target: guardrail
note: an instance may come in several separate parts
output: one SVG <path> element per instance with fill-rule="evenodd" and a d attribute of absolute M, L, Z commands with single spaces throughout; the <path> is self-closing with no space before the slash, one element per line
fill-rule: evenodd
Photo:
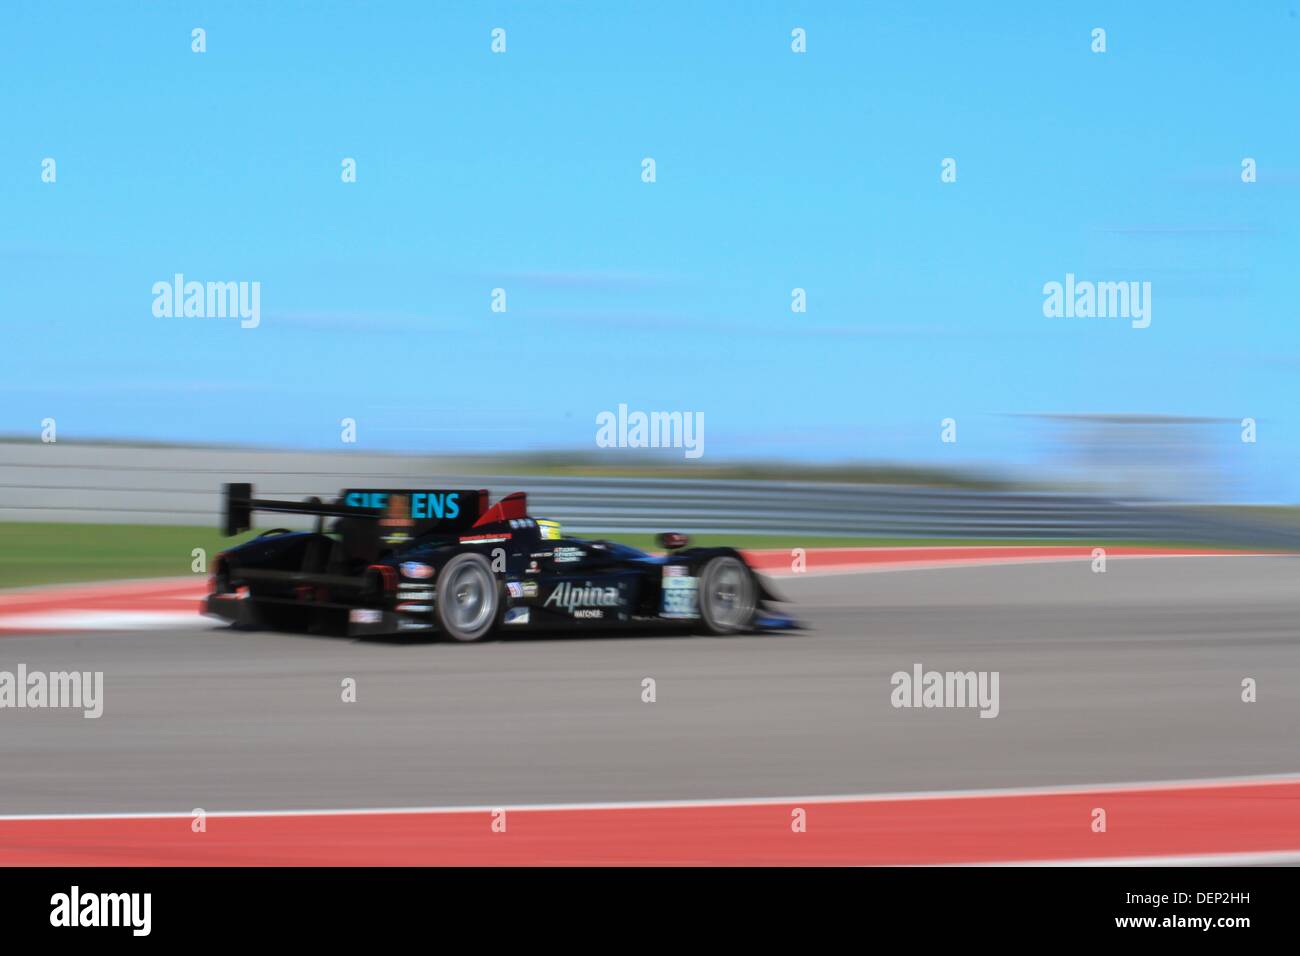
<path fill-rule="evenodd" d="M 1300 532 L 1237 523 L 1171 507 L 1069 494 L 972 491 L 924 487 L 780 481 L 740 481 L 649 478 L 589 478 L 463 473 L 448 461 L 418 456 L 75 444 L 0 443 L 0 520 L 217 525 L 222 482 L 249 480 L 263 497 L 333 496 L 341 487 L 398 487 L 479 486 L 498 494 L 519 490 L 529 493 L 532 512 L 559 520 L 574 532 L 653 531 L 776 533 L 859 536 L 1195 540 L 1284 548 L 1300 547 Z M 302 527 L 287 516 L 276 516 L 276 523 Z"/>

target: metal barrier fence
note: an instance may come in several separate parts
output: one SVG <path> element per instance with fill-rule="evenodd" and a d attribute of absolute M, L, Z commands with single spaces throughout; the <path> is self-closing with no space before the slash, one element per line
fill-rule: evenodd
<path fill-rule="evenodd" d="M 558 520 L 576 532 L 649 531 L 788 533 L 827 535 L 1183 540 L 1249 544 L 1278 548 L 1300 546 L 1300 533 L 1224 520 L 1176 508 L 1066 494 L 975 491 L 922 487 L 835 483 L 465 474 L 448 461 L 423 457 L 360 453 L 284 452 L 238 449 L 70 444 L 0 443 L 0 521 L 34 521 L 216 525 L 223 481 L 250 481 L 263 497 L 331 497 L 344 487 L 484 487 L 499 495 L 518 490 L 528 492 L 533 513 Z M 297 526 L 289 516 L 275 516 L 275 524 Z"/>

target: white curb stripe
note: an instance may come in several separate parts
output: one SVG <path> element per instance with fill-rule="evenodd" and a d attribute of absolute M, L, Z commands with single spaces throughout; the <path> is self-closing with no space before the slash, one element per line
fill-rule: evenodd
<path fill-rule="evenodd" d="M 211 628 L 214 623 L 201 617 L 197 613 L 136 611 L 83 610 L 0 615 L 0 629 L 9 630 L 120 630 L 178 628 Z"/>

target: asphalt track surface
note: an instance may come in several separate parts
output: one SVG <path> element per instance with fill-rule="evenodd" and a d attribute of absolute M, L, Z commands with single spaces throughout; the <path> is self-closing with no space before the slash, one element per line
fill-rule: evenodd
<path fill-rule="evenodd" d="M 557 639 L 517 638 L 479 645 L 389 643 L 224 629 L 12 635 L 0 636 L 0 669 L 104 671 L 105 715 L 89 721 L 76 711 L 9 710 L 0 721 L 0 814 L 31 814 L 459 806 L 726 799 L 1075 785 L 1297 773 L 1300 760 L 1300 559 L 1289 557 L 1114 558 L 1102 575 L 1083 560 L 795 577 L 778 582 L 807 631 L 730 638 L 614 635 Z M 975 710 L 913 710 L 892 708 L 890 676 L 919 662 L 925 669 L 1000 672 L 1000 714 L 983 720 Z M 1258 680 L 1258 702 L 1242 703 L 1241 682 Z M 357 681 L 357 702 L 341 702 L 341 681 Z M 656 680 L 656 703 L 641 701 L 645 677 Z"/>

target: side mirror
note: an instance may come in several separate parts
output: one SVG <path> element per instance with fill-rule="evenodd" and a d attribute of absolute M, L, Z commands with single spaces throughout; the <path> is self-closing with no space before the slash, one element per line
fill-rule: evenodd
<path fill-rule="evenodd" d="M 670 532 L 665 532 L 657 535 L 655 539 L 657 544 L 666 550 L 671 551 L 677 550 L 686 547 L 689 543 L 690 539 L 688 535 L 682 533 Z"/>

